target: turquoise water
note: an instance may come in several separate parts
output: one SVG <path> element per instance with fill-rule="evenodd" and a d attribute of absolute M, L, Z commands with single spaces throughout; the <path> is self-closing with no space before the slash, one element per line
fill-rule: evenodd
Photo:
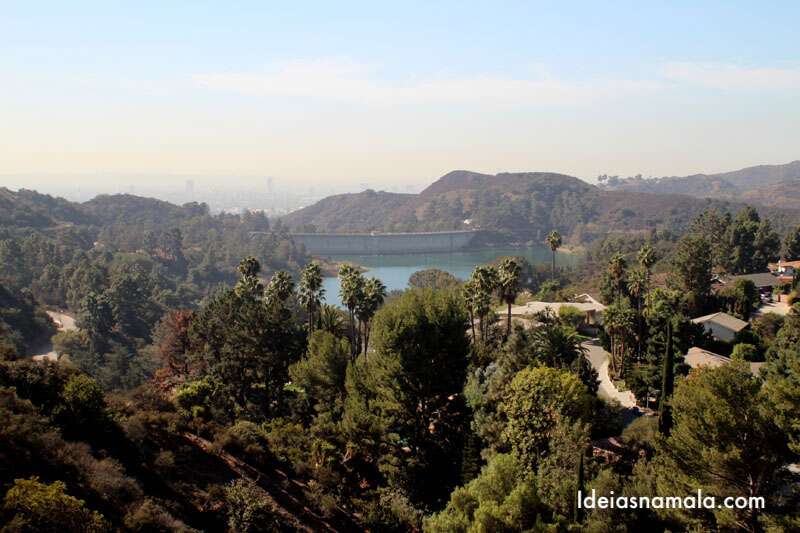
<path fill-rule="evenodd" d="M 377 277 L 383 281 L 389 291 L 407 289 L 409 277 L 416 271 L 432 268 L 436 268 L 448 272 L 461 279 L 466 279 L 477 265 L 489 263 L 500 257 L 513 255 L 525 257 L 531 264 L 551 264 L 551 252 L 545 245 L 525 248 L 509 247 L 486 248 L 450 253 L 389 255 L 335 255 L 330 258 L 337 261 L 356 263 L 368 269 L 365 275 Z M 339 282 L 337 277 L 326 277 L 323 282 L 326 302 L 342 307 L 339 297 Z M 557 265 L 575 265 L 581 260 L 579 255 L 556 253 Z"/>

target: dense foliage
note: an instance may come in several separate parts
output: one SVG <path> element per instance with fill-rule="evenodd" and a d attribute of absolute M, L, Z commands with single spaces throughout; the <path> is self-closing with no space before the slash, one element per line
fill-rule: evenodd
<path fill-rule="evenodd" d="M 713 276 L 756 271 L 779 254 L 771 224 L 749 209 L 730 217 L 711 211 L 688 223 L 685 235 L 659 232 L 605 240 L 592 251 L 596 287 L 606 303 L 602 325 L 590 322 L 578 303 L 534 316 L 511 316 L 511 305 L 534 290 L 548 297 L 568 297 L 586 272 L 533 267 L 512 256 L 477 268 L 463 283 L 435 270 L 416 274 L 409 290 L 387 296 L 384 285 L 348 264 L 339 268 L 341 309 L 325 304 L 321 267 L 295 248 L 284 229 L 257 215 L 214 217 L 198 204 L 180 207 L 122 196 L 77 205 L 25 192 L 3 198 L 16 210 L 3 230 L 0 330 L 0 523 L 6 531 L 565 531 L 793 531 L 799 528 L 797 476 L 789 466 L 800 461 L 800 307 L 784 316 L 761 314 L 731 344 L 714 340 L 691 317 L 722 309 L 749 319 L 759 299 L 747 281 L 723 287 Z M 641 496 L 693 494 L 699 488 L 709 495 L 765 498 L 763 509 L 582 509 L 577 504 L 577 491 Z M 62 306 L 76 313 L 77 328 L 54 336 L 59 362 L 23 360 L 32 343 L 53 333 L 42 304 Z M 694 345 L 733 356 L 728 365 L 690 370 L 682 357 Z M 607 398 L 609 377 L 632 392 L 644 409 L 625 409 Z M 589 361 L 603 346 L 609 351 L 607 365 Z M 553 251 L 563 244 L 557 231 L 546 236 Z M 448 186 L 443 182 L 437 195 L 459 190 Z M 758 374 L 749 363 L 765 362 Z"/>

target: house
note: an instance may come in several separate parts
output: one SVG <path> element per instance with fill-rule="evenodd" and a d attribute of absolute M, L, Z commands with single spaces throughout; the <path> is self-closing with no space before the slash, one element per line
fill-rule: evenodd
<path fill-rule="evenodd" d="M 729 358 L 698 347 L 691 347 L 688 351 L 685 357 L 685 362 L 693 369 L 704 367 L 715 368 L 729 364 L 732 360 Z M 758 375 L 765 363 L 761 362 L 749 362 L 750 370 L 754 375 Z"/>
<path fill-rule="evenodd" d="M 586 316 L 585 321 L 587 325 L 594 326 L 601 326 L 603 319 L 603 313 L 605 306 L 588 294 L 582 294 L 575 297 L 575 302 L 552 302 L 532 301 L 520 306 L 515 306 L 511 308 L 512 317 L 522 317 L 535 314 L 541 312 L 550 312 L 557 315 L 561 307 L 573 307 L 585 313 Z"/>
<path fill-rule="evenodd" d="M 762 296 L 770 297 L 775 289 L 784 285 L 787 282 L 779 276 L 769 272 L 761 273 L 730 276 L 724 281 L 727 284 L 733 285 L 737 280 L 747 280 L 752 281 L 756 288 L 758 289 Z M 780 295 L 778 298 L 780 302 Z"/>
<path fill-rule="evenodd" d="M 701 324 L 711 336 L 720 341 L 729 342 L 733 342 L 737 334 L 748 326 L 749 323 L 723 312 L 718 312 L 693 319 L 691 323 Z"/>
<path fill-rule="evenodd" d="M 770 263 L 769 269 L 772 273 L 791 277 L 796 273 L 794 272 L 800 271 L 800 260 L 788 261 L 782 259 L 775 263 Z"/>

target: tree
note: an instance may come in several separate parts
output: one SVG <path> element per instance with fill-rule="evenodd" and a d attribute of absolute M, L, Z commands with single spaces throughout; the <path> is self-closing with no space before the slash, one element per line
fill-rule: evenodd
<path fill-rule="evenodd" d="M 800 259 L 800 225 L 790 230 L 787 234 L 783 242 L 783 254 L 786 259 L 791 260 Z"/>
<path fill-rule="evenodd" d="M 763 358 L 757 346 L 747 343 L 739 343 L 734 346 L 731 356 L 732 359 L 739 359 L 750 362 L 757 361 L 763 361 Z"/>
<path fill-rule="evenodd" d="M 550 441 L 559 422 L 568 422 L 587 419 L 590 411 L 591 398 L 586 388 L 576 376 L 570 372 L 546 367 L 527 368 L 519 372 L 511 382 L 506 398 L 502 406 L 508 420 L 503 436 L 525 468 L 534 473 L 539 462 L 548 453 Z"/>
<path fill-rule="evenodd" d="M 537 360 L 550 367 L 564 369 L 574 368 L 579 360 L 585 356 L 586 350 L 582 344 L 581 338 L 574 329 L 562 325 L 556 322 L 550 322 L 535 328 L 530 334 L 530 348 Z"/>
<path fill-rule="evenodd" d="M 750 280 L 744 279 L 739 279 L 731 286 L 726 288 L 722 291 L 722 295 L 726 300 L 728 311 L 740 318 L 744 320 L 748 320 L 752 312 L 756 310 L 760 304 L 760 294 L 754 283 Z"/>
<path fill-rule="evenodd" d="M 340 339 L 325 330 L 319 330 L 312 333 L 309 339 L 307 354 L 297 362 L 289 367 L 289 376 L 292 380 L 292 384 L 300 389 L 317 411 L 329 411 L 337 408 L 341 409 L 345 391 L 345 380 L 350 351 L 349 343 L 344 339 Z"/>
<path fill-rule="evenodd" d="M 3 498 L 3 513 L 8 519 L 2 531 L 29 533 L 55 533 L 77 531 L 90 533 L 108 531 L 110 527 L 99 513 L 86 508 L 84 501 L 67 494 L 65 484 L 59 480 L 49 484 L 41 483 L 36 477 L 29 479 L 17 479 Z"/>
<path fill-rule="evenodd" d="M 462 291 L 463 295 L 471 314 L 471 318 L 478 320 L 481 339 L 485 344 L 488 336 L 489 326 L 488 319 L 492 304 L 492 294 L 496 289 L 498 281 L 497 271 L 492 266 L 478 266 L 473 271 L 469 279 L 465 284 Z"/>
<path fill-rule="evenodd" d="M 732 222 L 730 213 L 727 212 L 723 213 L 715 209 L 711 209 L 704 212 L 692 221 L 690 233 L 700 236 L 710 245 L 712 267 L 723 269 L 728 269 L 731 257 L 731 251 L 729 243 L 730 239 L 730 229 Z"/>
<path fill-rule="evenodd" d="M 470 345 L 466 334 L 467 314 L 459 299 L 451 291 L 409 290 L 382 308 L 374 318 L 374 347 L 368 360 L 362 356 L 348 371 L 348 394 L 343 424 L 346 432 L 362 454 L 371 455 L 374 451 L 372 443 L 377 439 L 381 442 L 379 463 L 390 488 L 406 493 L 412 502 L 429 504 L 443 497 L 460 478 L 459 458 L 466 424 L 462 395 Z M 429 483 L 429 479 L 438 479 L 436 484 Z"/>
<path fill-rule="evenodd" d="M 476 531 L 533 531 L 536 524 L 538 515 L 545 510 L 541 504 L 532 484 L 525 474 L 525 470 L 513 454 L 498 454 L 493 457 L 483 469 L 478 477 L 466 485 L 455 490 L 450 496 L 449 502 L 443 510 L 426 519 L 424 530 L 433 533 L 466 533 Z"/>
<path fill-rule="evenodd" d="M 286 302 L 292 295 L 294 291 L 294 281 L 289 273 L 281 270 L 274 273 L 269 282 L 265 290 L 264 298 L 264 302 L 268 307 L 283 308 Z"/>
<path fill-rule="evenodd" d="M 450 273 L 436 268 L 432 268 L 415 272 L 410 276 L 408 284 L 412 287 L 419 288 L 442 289 L 451 288 L 455 288 L 461 285 L 461 281 Z"/>
<path fill-rule="evenodd" d="M 340 299 L 349 312 L 351 345 L 353 358 L 359 353 L 360 349 L 356 328 L 356 309 L 363 298 L 364 283 L 365 281 L 361 273 L 354 267 L 348 264 L 343 264 L 340 268 L 338 274 L 340 285 Z"/>
<path fill-rule="evenodd" d="M 576 330 L 586 321 L 586 313 L 574 306 L 568 305 L 561 305 L 558 310 L 558 317 L 560 321 Z"/>
<path fill-rule="evenodd" d="M 768 398 L 762 392 L 760 379 L 751 373 L 748 365 L 742 361 L 733 361 L 727 365 L 717 368 L 705 368 L 694 370 L 688 379 L 680 381 L 670 402 L 674 421 L 671 433 L 657 446 L 658 493 L 680 496 L 696 493 L 699 488 L 706 495 L 715 496 L 719 502 L 723 497 L 767 497 L 766 510 L 778 508 L 776 498 L 783 483 L 781 470 L 794 459 L 785 436 L 776 423 Z M 705 529 L 728 529 L 735 528 L 751 531 L 760 530 L 759 518 L 760 508 L 715 510 L 711 522 L 702 510 L 694 511 L 694 518 L 703 521 Z"/>
<path fill-rule="evenodd" d="M 643 305 L 647 292 L 649 283 L 647 271 L 643 268 L 631 270 L 629 277 L 628 286 L 631 294 L 636 304 L 636 335 L 637 357 L 641 357 L 641 353 L 643 342 Z"/>
<path fill-rule="evenodd" d="M 362 298 L 357 305 L 355 314 L 359 322 L 359 327 L 362 331 L 363 339 L 363 352 L 367 354 L 368 350 L 372 320 L 378 310 L 384 303 L 387 292 L 386 287 L 381 280 L 375 277 L 372 277 L 365 280 L 362 293 Z"/>
<path fill-rule="evenodd" d="M 108 419 L 106 412 L 106 400 L 102 390 L 95 380 L 83 374 L 78 374 L 71 377 L 65 384 L 61 393 L 61 401 L 53 412 L 53 416 L 64 430 L 65 437 L 73 438 L 89 433 L 95 433 L 105 430 Z"/>
<path fill-rule="evenodd" d="M 510 335 L 511 329 L 511 313 L 512 305 L 516 299 L 520 289 L 519 287 L 521 267 L 514 258 L 509 257 L 504 259 L 501 263 L 498 269 L 497 285 L 500 298 L 507 306 L 506 338 Z"/>
<path fill-rule="evenodd" d="M 649 284 L 651 271 L 657 260 L 655 250 L 651 244 L 647 243 L 642 246 L 637 254 L 637 259 L 641 267 L 643 268 L 646 275 L 646 280 L 647 284 L 645 290 L 649 290 Z"/>
<path fill-rule="evenodd" d="M 766 271 L 769 263 L 775 261 L 780 257 L 781 245 L 780 237 L 773 228 L 769 219 L 765 219 L 759 223 L 754 242 L 755 252 L 752 262 L 752 270 L 756 272 L 761 272 Z"/>
<path fill-rule="evenodd" d="M 156 326 L 153 336 L 159 357 L 171 374 L 186 377 L 189 373 L 189 360 L 188 355 L 191 347 L 189 335 L 189 327 L 194 317 L 194 312 L 187 310 L 181 311 L 172 311 L 166 314 Z"/>
<path fill-rule="evenodd" d="M 590 445 L 590 426 L 579 421 L 559 420 L 554 430 L 549 445 L 549 451 L 546 457 L 541 460 L 534 479 L 537 491 L 542 501 L 558 516 L 567 517 L 571 515 L 574 521 L 577 511 L 577 490 L 582 482 L 582 475 L 583 455 Z"/>
<path fill-rule="evenodd" d="M 82 300 L 80 306 L 80 311 L 77 317 L 76 324 L 80 329 L 86 332 L 89 337 L 92 351 L 96 353 L 102 352 L 107 345 L 108 339 L 114 326 L 114 319 L 110 305 L 107 299 L 102 295 L 90 291 Z"/>
<path fill-rule="evenodd" d="M 559 232 L 553 229 L 548 235 L 545 240 L 546 245 L 551 249 L 552 255 L 552 279 L 555 280 L 555 266 L 556 264 L 555 259 L 556 251 L 561 247 L 562 243 L 562 238 Z"/>
<path fill-rule="evenodd" d="M 729 230 L 728 244 L 730 252 L 729 270 L 735 274 L 744 274 L 764 271 L 769 262 L 777 258 L 780 251 L 780 241 L 778 235 L 772 228 L 770 221 L 766 219 L 762 221 L 754 208 L 747 206 L 738 212 Z"/>
<path fill-rule="evenodd" d="M 324 297 L 325 290 L 322 285 L 323 281 L 321 269 L 319 263 L 314 261 L 309 263 L 302 271 L 298 287 L 298 300 L 300 304 L 304 306 L 308 315 L 308 332 L 313 331 L 316 320 L 316 314 L 321 304 Z"/>
<path fill-rule="evenodd" d="M 248 273 L 258 270 L 257 263 L 244 262 L 243 274 L 233 290 L 221 290 L 212 295 L 196 313 L 189 328 L 190 345 L 194 348 L 190 362 L 200 377 L 208 377 L 221 388 L 238 411 L 249 416 L 260 417 L 279 409 L 287 376 L 288 366 L 298 358 L 301 352 L 301 337 L 296 323 L 281 305 L 265 306 L 265 293 L 259 281 Z M 286 295 L 286 283 L 279 289 L 276 280 L 272 293 L 277 302 Z"/>
<path fill-rule="evenodd" d="M 603 285 L 601 289 L 602 297 L 605 303 L 611 303 L 619 300 L 628 295 L 627 272 L 627 261 L 622 253 L 617 252 L 610 259 L 606 270 L 603 276 Z"/>
<path fill-rule="evenodd" d="M 777 424 L 784 432 L 794 453 L 800 455 L 800 315 L 797 304 L 792 312 L 787 315 L 769 351 L 768 360 L 765 371 L 766 379 L 764 388 L 770 403 Z"/>
<path fill-rule="evenodd" d="M 248 479 L 236 479 L 226 486 L 224 492 L 230 530 L 239 533 L 249 533 L 275 531 L 279 529 L 280 523 L 277 516 L 271 512 L 265 492 L 254 482 Z"/>
<path fill-rule="evenodd" d="M 663 363 L 661 393 L 659 407 L 659 430 L 661 434 L 668 436 L 672 428 L 672 417 L 671 408 L 669 402 L 672 396 L 674 387 L 674 367 L 671 323 L 667 322 L 667 344 Z"/>
<path fill-rule="evenodd" d="M 623 376 L 631 350 L 634 346 L 634 334 L 636 322 L 636 314 L 630 305 L 627 299 L 621 299 L 604 309 L 603 326 L 611 341 L 610 364 L 612 373 L 616 376 Z"/>
<path fill-rule="evenodd" d="M 689 234 L 683 237 L 678 243 L 672 260 L 673 270 L 673 277 L 672 281 L 683 294 L 688 306 L 693 313 L 699 313 L 707 307 L 711 291 L 712 277 L 712 266 L 711 257 L 707 252 L 709 244 L 704 238 L 696 235 Z"/>

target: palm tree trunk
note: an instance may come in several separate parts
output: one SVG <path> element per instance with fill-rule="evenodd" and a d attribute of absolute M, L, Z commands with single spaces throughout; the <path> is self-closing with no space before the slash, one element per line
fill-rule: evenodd
<path fill-rule="evenodd" d="M 555 249 L 552 249 L 552 270 L 551 277 L 554 282 L 555 279 Z"/>

